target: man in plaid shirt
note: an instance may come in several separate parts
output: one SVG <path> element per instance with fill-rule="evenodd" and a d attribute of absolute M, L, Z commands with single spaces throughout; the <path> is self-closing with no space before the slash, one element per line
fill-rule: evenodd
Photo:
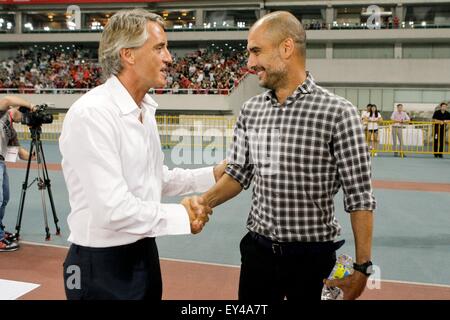
<path fill-rule="evenodd" d="M 318 86 L 305 68 L 306 44 L 305 32 L 300 22 L 288 12 L 273 12 L 261 18 L 251 29 L 248 37 L 249 67 L 257 73 L 260 85 L 270 90 L 247 101 L 242 107 L 235 129 L 233 143 L 229 151 L 227 172 L 202 198 L 209 206 L 214 207 L 233 197 L 254 182 L 251 210 L 247 222 L 248 233 L 242 240 L 240 245 L 242 260 L 239 290 L 239 299 L 269 299 L 273 300 L 292 299 L 320 299 L 324 279 L 328 277 L 336 261 L 336 251 L 344 242 L 334 242 L 340 233 L 340 227 L 335 217 L 333 199 L 339 188 L 343 188 L 345 210 L 350 213 L 355 242 L 356 259 L 355 272 L 343 280 L 328 281 L 327 285 L 340 287 L 344 293 L 344 299 L 355 299 L 362 293 L 371 272 L 371 249 L 373 222 L 373 212 L 376 203 L 372 192 L 370 159 L 357 109 L 348 101 Z"/>

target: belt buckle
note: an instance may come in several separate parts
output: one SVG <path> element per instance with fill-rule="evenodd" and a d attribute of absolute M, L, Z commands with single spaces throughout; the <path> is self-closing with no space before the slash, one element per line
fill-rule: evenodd
<path fill-rule="evenodd" d="M 280 244 L 276 243 L 273 243 L 272 246 L 272 250 L 275 255 L 282 255 L 282 250 Z"/>

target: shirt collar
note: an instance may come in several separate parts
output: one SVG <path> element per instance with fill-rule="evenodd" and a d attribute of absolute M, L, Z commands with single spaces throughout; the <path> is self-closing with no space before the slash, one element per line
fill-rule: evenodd
<path fill-rule="evenodd" d="M 297 88 L 292 94 L 292 95 L 288 97 L 286 101 L 287 103 L 294 99 L 298 98 L 299 95 L 304 94 L 309 94 L 313 92 L 316 86 L 315 80 L 314 79 L 312 75 L 308 70 L 307 73 L 306 71 L 307 76 L 304 82 L 300 85 Z M 264 95 L 264 99 L 267 100 L 271 100 L 275 99 L 276 102 L 276 96 L 274 91 L 272 90 L 268 90 Z"/>
<path fill-rule="evenodd" d="M 126 88 L 123 85 L 116 76 L 113 75 L 107 80 L 105 84 L 108 90 L 111 94 L 117 106 L 123 115 L 129 114 L 139 109 L 139 107 L 133 99 Z M 155 112 L 158 105 L 151 97 L 149 94 L 145 94 L 145 95 L 141 103 L 141 107 L 146 109 Z"/>
<path fill-rule="evenodd" d="M 308 70 L 307 73 L 307 77 L 303 83 L 303 84 L 298 87 L 297 91 L 299 90 L 304 94 L 308 94 L 312 93 L 315 89 L 316 85 L 315 81 L 312 75 Z"/>

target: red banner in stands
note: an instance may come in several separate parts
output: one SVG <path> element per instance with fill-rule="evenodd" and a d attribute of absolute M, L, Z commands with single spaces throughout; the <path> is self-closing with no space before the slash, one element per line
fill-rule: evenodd
<path fill-rule="evenodd" d="M 114 3 L 136 2 L 134 3 L 141 2 L 170 2 L 175 0 L 133 0 L 129 1 L 121 0 L 0 0 L 0 4 L 14 4 L 18 5 L 23 4 L 70 4 L 93 3 L 109 3 L 116 2 Z"/>

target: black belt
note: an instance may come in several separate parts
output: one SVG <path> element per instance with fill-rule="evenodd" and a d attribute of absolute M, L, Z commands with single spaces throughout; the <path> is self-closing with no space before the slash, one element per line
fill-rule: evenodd
<path fill-rule="evenodd" d="M 346 240 L 341 240 L 337 242 L 330 241 L 322 242 L 280 242 L 274 241 L 253 231 L 248 232 L 252 238 L 260 245 L 265 248 L 270 250 L 275 255 L 282 256 L 286 256 L 302 254 L 309 253 L 318 253 L 333 252 L 337 250 L 342 247 Z"/>
<path fill-rule="evenodd" d="M 91 252 L 100 252 L 104 253 L 113 252 L 119 250 L 130 250 L 137 247 L 141 247 L 146 245 L 147 244 L 151 243 L 155 243 L 155 239 L 154 237 L 150 238 L 147 237 L 139 240 L 133 243 L 123 245 L 108 247 L 87 247 L 79 245 L 73 243 L 71 246 L 73 247 L 76 252 L 82 251 Z"/>
<path fill-rule="evenodd" d="M 1 154 L 0 157 L 0 161 L 5 161 L 5 159 Z"/>

